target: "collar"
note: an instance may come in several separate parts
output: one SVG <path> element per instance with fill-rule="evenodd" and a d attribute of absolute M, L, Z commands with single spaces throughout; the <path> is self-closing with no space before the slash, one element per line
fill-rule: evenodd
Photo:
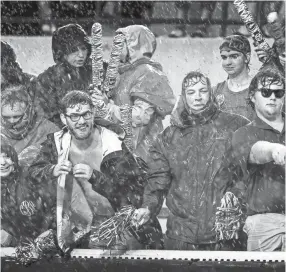
<path fill-rule="evenodd" d="M 284 126 L 281 133 L 280 131 L 279 131 L 275 129 L 271 126 L 265 122 L 256 115 L 255 119 L 248 125 L 252 126 L 266 130 L 271 130 L 277 133 L 281 134 L 285 133 L 285 123 L 284 121 Z M 285 118 L 283 115 L 283 119 L 285 122 Z"/>

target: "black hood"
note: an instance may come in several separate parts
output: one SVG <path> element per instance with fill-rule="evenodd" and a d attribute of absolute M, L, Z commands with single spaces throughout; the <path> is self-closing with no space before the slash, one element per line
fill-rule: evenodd
<path fill-rule="evenodd" d="M 68 25 L 61 27 L 53 33 L 52 42 L 52 46 L 53 58 L 56 63 L 61 62 L 63 61 L 63 57 L 64 55 L 72 53 L 74 47 L 80 44 L 84 44 L 88 50 L 88 52 L 87 59 L 88 59 L 91 53 L 91 45 L 89 41 L 89 38 L 87 34 L 81 26 L 77 24 L 68 24 Z"/>

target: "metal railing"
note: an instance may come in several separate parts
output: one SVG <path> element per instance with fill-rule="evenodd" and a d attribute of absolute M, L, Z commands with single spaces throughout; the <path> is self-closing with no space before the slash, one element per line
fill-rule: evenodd
<path fill-rule="evenodd" d="M 74 23 L 85 24 L 94 23 L 95 20 L 102 24 L 113 25 L 117 26 L 121 24 L 127 25 L 136 24 L 141 24 L 146 25 L 157 24 L 194 25 L 206 24 L 207 25 L 220 25 L 220 36 L 226 36 L 226 30 L 228 25 L 241 25 L 242 23 L 239 19 L 233 20 L 228 19 L 228 5 L 232 1 L 228 1 L 223 3 L 222 8 L 221 14 L 222 14 L 220 19 L 216 19 L 204 20 L 196 18 L 187 19 L 167 18 L 159 18 L 139 19 L 123 18 L 117 15 L 110 17 L 105 18 L 101 17 L 73 18 L 51 18 L 47 19 L 30 17 L 15 17 L 5 16 L 5 15 L 1 17 L 1 24 L 32 24 L 36 23 L 40 25 L 40 24 L 51 23 L 57 25 L 62 25 L 70 23 Z"/>

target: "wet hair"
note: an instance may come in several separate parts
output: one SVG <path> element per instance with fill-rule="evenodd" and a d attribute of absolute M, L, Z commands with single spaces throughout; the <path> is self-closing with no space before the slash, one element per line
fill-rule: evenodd
<path fill-rule="evenodd" d="M 247 104 L 248 104 L 253 108 L 251 109 L 255 109 L 255 106 L 251 99 L 256 91 L 258 90 L 258 86 L 259 82 L 263 87 L 271 86 L 269 85 L 276 84 L 283 84 L 283 88 L 285 89 L 285 77 L 277 70 L 272 68 L 268 68 L 258 72 L 251 81 L 249 88 L 249 91 L 247 99 Z"/>
<path fill-rule="evenodd" d="M 19 176 L 20 170 L 19 162 L 18 159 L 18 155 L 15 149 L 10 144 L 6 143 L 5 137 L 4 140 L 1 135 L 1 153 L 3 153 L 7 155 L 7 157 L 8 157 L 13 161 L 14 165 L 14 171 L 13 176 Z"/>
<path fill-rule="evenodd" d="M 90 106 L 92 110 L 94 107 L 90 96 L 86 93 L 82 91 L 74 90 L 69 92 L 62 98 L 62 99 L 60 102 L 60 112 L 62 113 L 66 113 L 67 108 L 72 108 L 79 104 L 87 105 L 91 105 Z"/>
<path fill-rule="evenodd" d="M 27 87 L 24 85 L 7 85 L 1 92 L 1 107 L 8 105 L 10 105 L 12 109 L 17 103 L 25 103 L 27 106 L 30 102 L 32 104 L 31 99 L 28 93 Z"/>
<path fill-rule="evenodd" d="M 242 53 L 246 59 L 247 59 L 246 55 L 251 53 L 251 48 L 249 40 L 244 35 L 240 34 L 233 34 L 235 35 L 230 35 L 224 38 L 223 42 L 222 43 L 219 48 L 219 49 L 221 52 L 223 48 L 228 48 L 231 50 L 233 50 Z M 249 66 L 249 62 L 248 61 L 246 65 L 248 70 L 250 70 Z"/>
<path fill-rule="evenodd" d="M 211 83 L 209 78 L 202 73 L 198 71 L 193 71 L 189 73 L 188 73 L 183 80 L 182 85 L 182 90 L 185 91 L 189 86 L 193 85 L 193 86 L 199 82 L 202 82 L 204 80 L 206 81 L 208 89 L 211 89 Z M 187 84 L 190 83 L 192 84 Z"/>

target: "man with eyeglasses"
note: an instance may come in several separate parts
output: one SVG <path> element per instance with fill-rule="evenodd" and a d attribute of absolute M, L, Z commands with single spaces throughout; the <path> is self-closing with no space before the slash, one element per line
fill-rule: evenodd
<path fill-rule="evenodd" d="M 247 250 L 252 251 L 270 251 L 285 250 L 285 161 L 286 157 L 285 136 L 285 79 L 277 70 L 269 69 L 263 69 L 252 79 L 249 89 L 249 102 L 256 112 L 256 118 L 250 124 L 239 129 L 235 132 L 223 166 L 216 177 L 216 181 L 223 193 L 227 191 L 233 191 L 241 200 L 241 202 L 246 204 L 246 210 L 247 218 L 244 226 L 244 230 L 248 236 L 247 245 Z"/>
<path fill-rule="evenodd" d="M 19 157 L 19 161 L 22 166 L 28 166 L 34 158 L 39 150 L 41 144 L 45 139 L 48 134 L 58 131 L 59 129 L 56 125 L 41 116 L 35 106 L 33 101 L 28 92 L 28 88 L 24 85 L 18 84 L 16 85 L 9 85 L 1 90 L 1 133 L 6 137 L 9 144 L 14 147 Z"/>
<path fill-rule="evenodd" d="M 69 24 L 59 28 L 53 33 L 52 40 L 52 46 L 53 58 L 56 64 L 50 67 L 45 71 L 39 75 L 33 83 L 32 87 L 36 96 L 36 101 L 43 110 L 46 118 L 60 126 L 62 125 L 60 118 L 59 105 L 59 101 L 71 90 L 87 90 L 89 85 L 92 83 L 92 71 L 90 55 L 91 53 L 91 47 L 88 36 L 82 27 L 77 24 Z"/>
<path fill-rule="evenodd" d="M 80 91 L 69 91 L 63 98 L 60 103 L 60 117 L 65 127 L 60 131 L 49 135 L 43 144 L 39 155 L 35 160 L 29 171 L 30 176 L 35 182 L 43 185 L 43 193 L 46 199 L 48 198 L 51 205 L 51 211 L 56 205 L 59 206 L 59 196 L 60 188 L 61 180 L 65 180 L 65 196 L 62 202 L 65 203 L 63 212 L 70 220 L 62 230 L 57 229 L 58 235 L 62 236 L 65 244 L 70 245 L 76 242 L 80 233 L 86 234 L 89 232 L 94 221 L 98 223 L 113 214 L 113 210 L 108 200 L 101 195 L 95 192 L 92 188 L 92 181 L 99 182 L 104 176 L 100 171 L 100 166 L 104 156 L 112 152 L 121 150 L 122 140 L 119 139 L 119 135 L 103 126 L 99 125 L 95 115 L 94 107 L 91 98 L 87 93 Z M 49 226 L 55 229 L 55 215 Z"/>
<path fill-rule="evenodd" d="M 217 84 L 214 88 L 214 92 L 222 110 L 233 113 L 241 115 L 251 120 L 253 119 L 254 113 L 251 107 L 247 105 L 246 100 L 248 92 L 248 88 L 251 80 L 249 73 L 249 65 L 251 53 L 251 49 L 250 44 L 248 40 L 245 36 L 241 35 L 230 35 L 225 38 L 219 48 L 222 61 L 222 66 L 228 75 L 227 79 L 222 82 Z"/>

